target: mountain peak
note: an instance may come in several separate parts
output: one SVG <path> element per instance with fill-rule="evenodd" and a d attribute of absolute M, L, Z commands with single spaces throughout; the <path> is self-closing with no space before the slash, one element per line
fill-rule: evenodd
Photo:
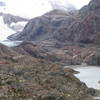
<path fill-rule="evenodd" d="M 91 10 L 95 10 L 100 9 L 100 0 L 91 0 L 90 4 L 89 2 L 89 7 Z"/>

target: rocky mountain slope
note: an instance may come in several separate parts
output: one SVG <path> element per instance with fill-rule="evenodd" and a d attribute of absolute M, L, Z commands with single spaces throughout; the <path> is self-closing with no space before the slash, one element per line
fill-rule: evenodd
<path fill-rule="evenodd" d="M 67 13 L 62 11 L 56 10 L 50 12 L 40 17 L 33 19 L 31 19 L 22 32 L 15 36 L 13 35 L 9 37 L 9 39 L 14 40 L 29 40 L 38 41 L 51 39 L 60 41 L 61 42 L 73 42 L 90 43 L 100 43 L 100 15 L 99 17 L 100 11 L 100 0 L 91 0 L 91 2 L 87 5 L 80 9 L 78 12 L 76 11 L 73 13 Z"/>
<path fill-rule="evenodd" d="M 78 72 L 68 68 L 65 69 L 61 66 L 57 64 L 52 63 L 45 60 L 42 60 L 31 57 L 26 55 L 22 55 L 17 53 L 10 48 L 7 47 L 1 44 L 0 45 L 0 99 L 3 100 L 43 100 L 47 100 L 51 99 L 56 100 L 80 100 L 78 99 L 85 100 L 93 100 L 93 96 L 94 96 L 96 92 L 94 89 L 90 89 L 83 83 L 72 74 L 74 74 L 78 73 Z"/>
<path fill-rule="evenodd" d="M 66 26 L 63 27 L 58 30 L 57 30 L 55 37 L 56 38 L 61 41 L 65 42 L 66 41 L 78 42 L 87 43 L 100 43 L 100 15 L 99 17 L 100 11 L 100 0 L 91 0 L 91 2 L 86 6 L 79 10 L 79 12 L 78 16 L 80 17 L 79 20 L 75 20 L 67 29 Z"/>
<path fill-rule="evenodd" d="M 39 44 L 34 43 L 30 42 L 24 42 L 22 43 L 18 46 L 13 48 L 13 50 L 14 50 L 19 53 L 23 55 L 29 55 L 29 56 L 44 60 L 50 61 L 54 63 L 59 63 L 65 65 L 79 65 L 84 64 L 91 65 L 100 66 L 100 46 L 98 45 L 92 45 L 76 44 L 78 45 L 74 44 L 67 44 L 63 46 L 63 44 L 59 44 L 55 43 L 56 44 L 52 43 L 51 45 L 51 42 L 45 41 L 43 44 L 43 42 Z M 59 47 L 59 45 L 62 45 L 62 47 Z"/>
<path fill-rule="evenodd" d="M 15 36 L 13 35 L 9 37 L 9 39 L 14 40 L 26 40 L 26 41 L 28 40 L 39 41 L 47 39 L 53 36 L 54 35 L 54 31 L 59 29 L 59 26 L 60 28 L 63 24 L 63 26 L 67 24 L 67 25 L 71 25 L 69 24 L 74 20 L 76 20 L 70 16 L 72 16 L 72 15 L 68 13 L 64 12 L 66 11 L 59 10 L 55 10 L 53 11 L 52 11 L 48 13 L 47 13 L 44 15 L 40 17 L 34 18 L 36 19 L 31 19 L 25 27 L 23 31 L 17 35 Z"/>
<path fill-rule="evenodd" d="M 100 43 L 99 38 L 100 33 L 99 20 L 99 10 L 100 12 L 99 5 L 100 1 L 96 0 L 91 0 L 91 1 L 88 5 L 83 7 L 83 8 L 78 11 L 66 13 L 65 11 L 60 10 L 56 10 L 49 12 L 44 15 L 34 19 L 31 19 L 22 32 L 17 35 L 18 34 L 15 34 L 9 37 L 9 39 L 14 40 L 34 41 L 33 43 L 31 42 L 25 42 L 13 49 L 19 53 L 29 55 L 36 58 L 45 59 L 52 62 L 58 62 L 62 64 L 73 65 L 80 65 L 83 63 L 91 65 L 100 65 L 99 61 L 100 59 L 100 47 L 98 44 Z"/>

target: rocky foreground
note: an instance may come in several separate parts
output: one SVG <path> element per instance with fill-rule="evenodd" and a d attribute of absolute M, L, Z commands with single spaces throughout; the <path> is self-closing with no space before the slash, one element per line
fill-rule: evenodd
<path fill-rule="evenodd" d="M 30 56 L 24 55 L 19 54 L 14 51 L 10 48 L 7 47 L 0 44 L 0 100 L 93 100 L 93 96 L 96 95 L 96 91 L 93 89 L 89 89 L 87 86 L 74 76 L 74 74 L 79 73 L 75 71 L 68 68 L 65 69 L 61 66 L 56 63 L 52 63 L 45 60 L 42 60 L 38 58 L 34 58 Z"/>

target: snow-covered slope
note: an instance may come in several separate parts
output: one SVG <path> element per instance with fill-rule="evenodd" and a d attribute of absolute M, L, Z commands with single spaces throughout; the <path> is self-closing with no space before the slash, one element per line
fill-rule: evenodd
<path fill-rule="evenodd" d="M 3 18 L 4 17 L 0 16 L 0 41 L 4 40 L 10 35 L 16 33 L 15 31 L 11 29 L 5 24 L 4 23 Z"/>
<path fill-rule="evenodd" d="M 21 21 L 23 22 L 11 23 L 10 26 L 13 30 L 17 32 L 21 32 L 24 28 L 27 23 L 27 21 Z"/>
<path fill-rule="evenodd" d="M 22 30 L 26 24 L 28 20 L 28 19 L 23 18 L 19 16 L 14 16 L 15 14 L 14 13 L 12 14 L 9 13 L 8 10 L 7 0 L 0 0 L 0 42 L 6 39 L 7 39 L 8 36 L 13 34 Z"/>

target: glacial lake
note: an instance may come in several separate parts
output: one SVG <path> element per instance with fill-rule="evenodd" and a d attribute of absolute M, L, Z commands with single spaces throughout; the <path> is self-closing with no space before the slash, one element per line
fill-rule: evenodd
<path fill-rule="evenodd" d="M 74 68 L 73 69 L 80 72 L 79 74 L 76 74 L 74 75 L 78 78 L 83 82 L 87 84 L 86 85 L 90 88 L 94 88 L 100 90 L 100 82 L 99 84 L 100 78 L 100 67 L 96 66 L 75 66 L 70 68 Z"/>

